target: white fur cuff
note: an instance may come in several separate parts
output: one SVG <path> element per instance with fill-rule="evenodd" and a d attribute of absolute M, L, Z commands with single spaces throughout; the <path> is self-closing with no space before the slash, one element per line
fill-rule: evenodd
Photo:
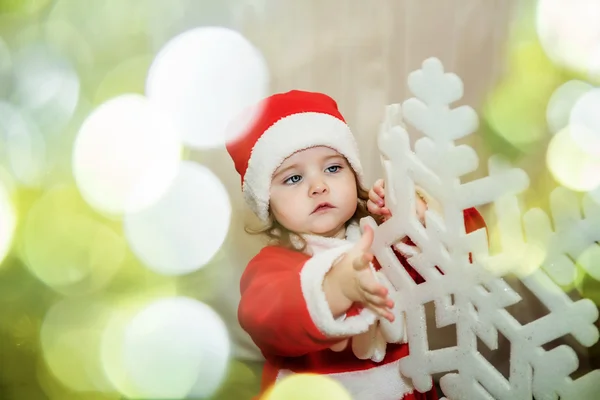
<path fill-rule="evenodd" d="M 305 264 L 300 274 L 302 291 L 308 308 L 309 313 L 313 321 L 319 330 L 326 335 L 331 337 L 342 336 L 353 336 L 367 331 L 376 318 L 375 314 L 366 309 L 362 310 L 358 315 L 350 317 L 343 316 L 337 319 L 334 319 L 323 290 L 323 282 L 325 276 L 335 262 L 341 255 L 350 250 L 353 244 L 346 245 L 321 252 L 315 255 L 309 260 Z"/>

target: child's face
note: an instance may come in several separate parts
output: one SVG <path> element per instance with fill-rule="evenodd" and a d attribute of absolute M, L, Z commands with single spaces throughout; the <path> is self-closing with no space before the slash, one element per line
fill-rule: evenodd
<path fill-rule="evenodd" d="M 287 158 L 274 173 L 271 184 L 270 195 L 270 202 L 271 210 L 276 220 L 290 231 L 325 236 L 342 236 L 345 232 L 345 224 L 355 213 L 357 206 L 357 190 L 355 176 L 346 159 L 333 149 L 322 146 L 301 150 Z"/>

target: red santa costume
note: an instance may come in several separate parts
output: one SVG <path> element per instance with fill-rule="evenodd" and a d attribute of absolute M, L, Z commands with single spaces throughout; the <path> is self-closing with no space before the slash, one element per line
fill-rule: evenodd
<path fill-rule="evenodd" d="M 399 360 L 410 352 L 404 338 L 398 343 L 389 343 L 375 352 L 370 333 L 379 323 L 372 311 L 355 306 L 338 319 L 333 317 L 322 288 L 324 277 L 338 258 L 350 249 L 361 236 L 357 223 L 352 223 L 347 227 L 345 239 L 303 235 L 306 245 L 302 252 L 278 246 L 267 246 L 250 261 L 241 279 L 241 299 L 238 310 L 238 319 L 243 329 L 247 331 L 266 358 L 262 381 L 262 391 L 288 375 L 296 373 L 314 373 L 326 375 L 340 382 L 356 400 L 438 399 L 435 390 L 422 394 L 415 391 L 410 381 L 399 373 Z M 262 221 L 267 221 L 269 214 L 269 195 L 272 174 L 287 157 L 298 151 L 315 146 L 328 146 L 345 156 L 362 186 L 362 172 L 356 143 L 334 100 L 323 94 L 298 91 L 272 95 L 260 104 L 261 111 L 244 134 L 228 144 L 227 148 L 242 179 L 242 190 L 247 203 Z M 466 231 L 477 229 L 484 224 L 476 210 L 465 210 Z M 395 251 L 401 262 L 417 282 L 423 281 L 400 253 Z M 344 339 L 354 337 L 362 340 L 355 340 L 342 351 L 335 351 L 330 348 Z M 379 269 L 375 260 L 374 270 Z"/>

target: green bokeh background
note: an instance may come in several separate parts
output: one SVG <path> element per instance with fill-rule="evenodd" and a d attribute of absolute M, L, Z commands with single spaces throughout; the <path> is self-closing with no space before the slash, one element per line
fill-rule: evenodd
<path fill-rule="evenodd" d="M 61 260 L 65 257 L 77 260 L 84 248 L 91 244 L 91 229 L 102 229 L 104 250 L 114 254 L 122 251 L 122 256 L 97 260 L 102 270 L 117 259 L 121 266 L 101 293 L 105 298 L 116 299 L 134 294 L 167 291 L 174 287 L 178 293 L 204 301 L 211 300 L 220 256 L 200 271 L 178 279 L 166 279 L 146 269 L 121 242 L 124 234 L 119 223 L 102 217 L 89 208 L 78 195 L 70 169 L 70 155 L 73 139 L 81 123 L 93 108 L 112 97 L 124 93 L 143 93 L 147 70 L 156 51 L 170 36 L 168 28 L 178 12 L 162 14 L 143 0 L 0 0 L 0 36 L 11 54 L 24 45 L 43 40 L 68 57 L 80 79 L 80 97 L 74 117 L 63 127 L 43 126 L 44 133 L 48 133 L 53 157 L 44 177 L 44 185 L 38 189 L 17 188 L 11 194 L 20 220 L 11 252 L 0 265 L 0 400 L 43 400 L 47 399 L 88 400 L 117 400 L 120 396 L 88 392 L 80 393 L 71 391 L 52 376 L 41 359 L 40 332 L 43 318 L 50 307 L 62 299 L 65 294 L 51 289 L 34 277 L 26 265 L 27 254 Z M 523 200 L 527 206 L 538 206 L 547 211 L 549 194 L 557 185 L 545 166 L 545 151 L 550 139 L 545 118 L 547 102 L 553 91 L 567 80 L 581 78 L 580 72 L 561 69 L 547 58 L 536 37 L 532 13 L 534 2 L 524 2 L 529 4 L 520 15 L 506 44 L 509 68 L 506 75 L 490 93 L 481 111 L 483 146 L 478 150 L 482 159 L 493 153 L 503 154 L 530 173 L 532 183 Z M 248 399 L 258 388 L 261 365 L 232 361 L 226 383 L 215 399 Z M 27 219 L 32 217 L 34 204 L 57 184 L 64 188 L 62 201 L 49 212 L 52 218 L 31 229 L 38 233 L 45 230 L 61 232 L 53 242 L 41 241 L 28 251 Z M 207 25 L 231 25 L 224 0 L 199 1 L 201 12 L 187 23 L 189 27 Z M 565 289 L 592 299 L 600 305 L 600 284 L 580 269 L 576 285 Z M 11 60 L 4 57 L 0 47 L 0 98 L 11 94 Z M 148 13 L 155 13 L 157 31 L 148 31 L 141 21 L 148 17 Z M 591 349 L 594 368 L 600 368 L 600 346 Z M 170 1 L 165 1 L 159 3 L 168 9 Z M 84 302 L 87 294 L 76 293 Z M 84 218 L 88 225 L 82 226 L 79 218 Z M 82 243 L 72 243 L 76 236 Z M 220 252 L 228 252 L 226 244 Z"/>

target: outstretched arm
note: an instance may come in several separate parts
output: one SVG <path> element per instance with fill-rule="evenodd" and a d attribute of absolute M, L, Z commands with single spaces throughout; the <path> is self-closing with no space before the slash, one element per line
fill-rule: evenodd
<path fill-rule="evenodd" d="M 369 327 L 375 320 L 375 314 L 367 309 L 361 310 L 358 315 L 348 316 L 344 314 L 354 302 L 352 293 L 360 293 L 350 288 L 353 283 L 354 263 L 348 264 L 358 254 L 353 244 L 325 251 L 312 257 L 290 250 L 273 246 L 263 249 L 249 264 L 241 279 L 241 288 L 242 296 L 238 311 L 238 316 L 241 326 L 247 331 L 263 353 L 282 356 L 298 356 L 328 348 L 344 339 L 367 331 Z M 344 272 L 349 270 L 349 264 L 352 274 Z"/>

